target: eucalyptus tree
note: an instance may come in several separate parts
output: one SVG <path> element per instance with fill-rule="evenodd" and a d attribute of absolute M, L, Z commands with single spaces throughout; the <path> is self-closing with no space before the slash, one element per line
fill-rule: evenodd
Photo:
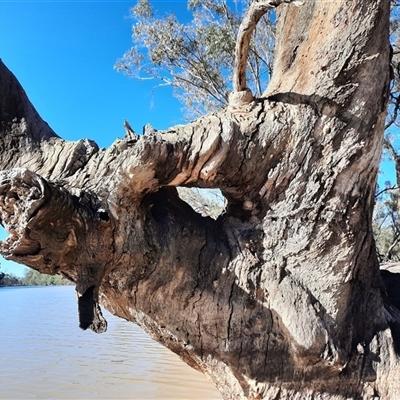
<path fill-rule="evenodd" d="M 139 0 L 131 10 L 131 16 L 134 21 L 132 31 L 133 46 L 116 64 L 115 68 L 137 79 L 153 79 L 161 84 L 172 86 L 175 90 L 175 94 L 182 102 L 187 116 L 201 115 L 207 112 L 220 110 L 227 105 L 229 94 L 232 90 L 231 77 L 235 60 L 235 44 L 239 26 L 249 3 L 249 0 L 188 0 L 188 13 L 183 24 L 173 12 L 162 16 L 154 10 L 149 0 Z M 272 69 L 275 28 L 274 21 L 267 12 L 261 19 L 250 43 L 250 50 L 248 56 L 248 85 L 257 96 L 261 95 L 269 79 Z"/>
<path fill-rule="evenodd" d="M 398 9 L 399 5 L 398 1 L 391 1 L 390 40 L 391 44 L 390 59 L 390 79 L 391 77 L 388 111 L 386 120 L 383 158 L 389 158 L 393 162 L 395 170 L 395 182 L 387 181 L 384 188 L 377 188 L 378 194 L 376 200 L 376 204 L 374 216 L 374 228 L 376 240 L 380 255 L 382 261 L 397 261 L 400 256 L 400 225 L 399 221 L 400 209 L 400 199 L 399 195 L 400 181 L 400 156 L 397 148 L 396 141 L 398 138 L 398 129 L 400 125 L 399 110 L 400 112 L 400 14 Z"/>
<path fill-rule="evenodd" d="M 375 207 L 374 206 L 373 229 L 377 248 L 378 258 L 381 263 L 392 262 L 400 262 L 400 223 L 398 209 L 399 195 L 397 186 L 393 186 L 388 181 L 386 186 L 383 190 L 378 190 Z"/>
<path fill-rule="evenodd" d="M 40 118 L 14 76 L 0 63 L 0 166 L 0 218 L 10 236 L 0 245 L 3 256 L 49 274 L 61 274 L 76 283 L 81 328 L 102 332 L 107 328 L 99 303 L 118 316 L 139 324 L 149 335 L 179 355 L 186 363 L 208 375 L 226 399 L 391 399 L 400 398 L 400 307 L 394 285 L 382 281 L 372 231 L 372 209 L 389 99 L 390 69 L 389 25 L 391 4 L 386 0 L 319 1 L 261 0 L 251 3 L 237 32 L 232 90 L 226 108 L 164 131 L 148 130 L 147 135 L 117 140 L 109 149 L 101 149 L 92 141 L 65 142 Z M 276 46 L 273 73 L 266 90 L 258 98 L 248 87 L 245 70 L 251 31 L 269 8 L 277 8 Z M 201 216 L 177 197 L 177 187 L 219 188 L 227 200 L 226 211 L 216 220 Z"/>

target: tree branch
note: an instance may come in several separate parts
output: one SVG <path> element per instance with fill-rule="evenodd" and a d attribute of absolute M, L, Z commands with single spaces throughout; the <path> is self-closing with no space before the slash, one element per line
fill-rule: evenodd
<path fill-rule="evenodd" d="M 253 99 L 251 91 L 247 88 L 246 77 L 247 62 L 249 50 L 249 46 L 252 34 L 257 24 L 264 14 L 270 9 L 278 6 L 283 3 L 292 3 L 296 5 L 302 4 L 301 2 L 293 0 L 254 0 L 251 3 L 240 25 L 236 43 L 235 58 L 235 63 L 233 79 L 233 92 L 229 100 L 229 106 L 236 107 L 244 106 L 250 103 Z"/>

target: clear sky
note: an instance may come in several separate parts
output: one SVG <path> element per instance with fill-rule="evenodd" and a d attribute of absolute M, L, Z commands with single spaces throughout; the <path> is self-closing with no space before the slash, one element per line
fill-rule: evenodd
<path fill-rule="evenodd" d="M 173 98 L 171 88 L 161 87 L 153 89 L 157 82 L 151 81 L 141 82 L 130 79 L 113 69 L 115 62 L 131 47 L 131 21 L 128 17 L 130 8 L 136 4 L 136 0 L 126 1 L 56 1 L 0 1 L 0 57 L 7 67 L 15 74 L 43 119 L 64 139 L 73 140 L 88 138 L 95 140 L 101 147 L 108 147 L 116 138 L 124 136 L 123 119 L 127 119 L 135 131 L 140 132 L 145 124 L 149 123 L 158 129 L 164 129 L 183 122 L 181 105 Z M 152 0 L 154 7 L 162 12 L 170 11 L 185 15 L 187 0 L 168 1 Z M 25 268 L 1 259 L 1 271 L 22 275 Z M 388 172 L 381 180 L 393 180 L 393 174 Z M 0 234 L 0 239 L 6 236 Z"/>

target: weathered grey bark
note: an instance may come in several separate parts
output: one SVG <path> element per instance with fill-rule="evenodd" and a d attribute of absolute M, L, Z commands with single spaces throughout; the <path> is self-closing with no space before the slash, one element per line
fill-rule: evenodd
<path fill-rule="evenodd" d="M 185 362 L 209 375 L 226 399 L 394 399 L 400 397 L 399 348 L 400 310 L 390 287 L 387 292 L 380 276 L 371 229 L 371 215 L 387 102 L 389 71 L 389 2 L 385 0 L 319 1 L 305 0 L 303 6 L 279 5 L 275 72 L 264 98 L 255 100 L 244 108 L 229 107 L 225 112 L 205 116 L 187 125 L 129 140 L 118 140 L 108 149 L 99 149 L 92 141 L 65 142 L 40 120 L 13 75 L 0 64 L 1 169 L 0 196 L 1 221 L 11 235 L 1 246 L 2 255 L 46 273 L 61 273 L 76 282 L 82 327 L 102 332 L 106 326 L 98 307 L 98 301 L 114 314 L 139 324 L 154 338 L 181 356 Z M 227 212 L 216 221 L 199 216 L 177 196 L 175 186 L 219 187 L 228 200 Z"/>

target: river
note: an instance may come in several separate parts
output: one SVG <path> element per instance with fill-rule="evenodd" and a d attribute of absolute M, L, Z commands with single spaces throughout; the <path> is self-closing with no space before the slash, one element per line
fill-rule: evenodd
<path fill-rule="evenodd" d="M 134 324 L 115 317 L 108 312 L 103 311 L 108 323 L 108 332 L 99 335 L 89 331 L 79 330 L 75 292 L 73 286 L 60 286 L 58 287 L 22 287 L 0 288 L 0 399 L 139 399 L 211 400 L 222 398 L 213 385 L 205 376 L 186 365 L 174 354 L 151 339 Z"/>

